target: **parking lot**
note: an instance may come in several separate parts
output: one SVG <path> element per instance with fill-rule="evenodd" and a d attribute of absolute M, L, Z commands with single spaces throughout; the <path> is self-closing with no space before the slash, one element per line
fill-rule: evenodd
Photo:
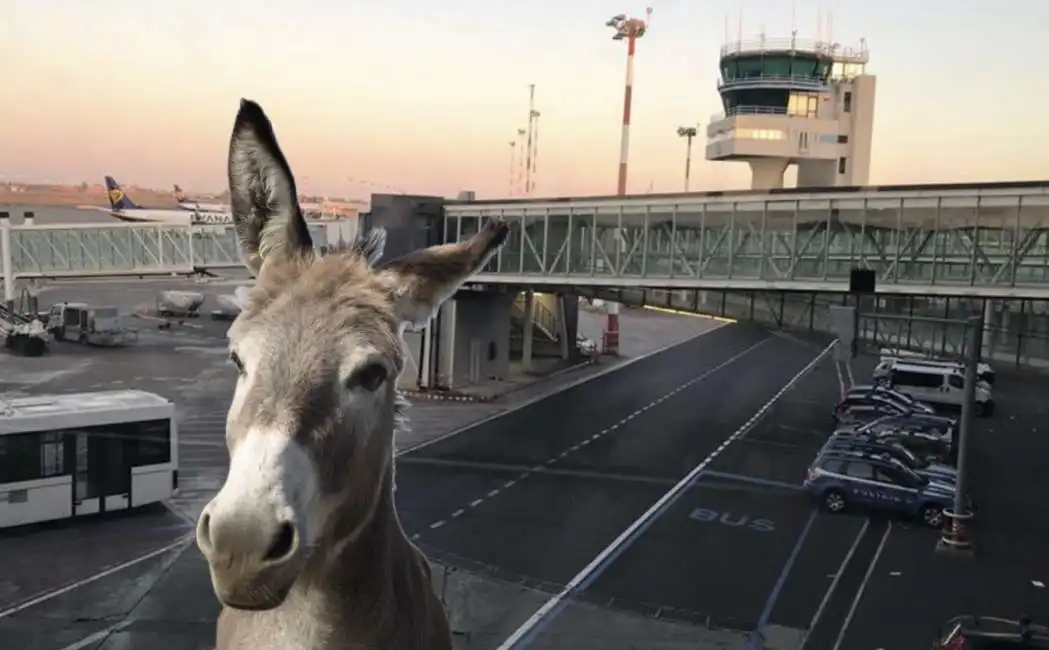
<path fill-rule="evenodd" d="M 752 631 L 749 644 L 803 649 L 871 650 L 929 645 L 948 618 L 965 613 L 1045 620 L 1049 615 L 1049 561 L 1043 550 L 1049 543 L 1049 488 L 1035 477 L 1043 470 L 1049 442 L 1041 436 L 1048 410 L 1039 397 L 1049 393 L 1049 379 L 1039 374 L 1002 371 L 995 397 L 1000 409 L 994 416 L 975 420 L 971 460 L 974 499 L 981 504 L 974 557 L 945 555 L 936 551 L 939 531 L 883 513 L 834 515 L 820 509 L 799 488 L 807 467 L 833 427 L 830 413 L 842 384 L 867 382 L 874 359 L 859 358 L 839 374 L 833 363 L 821 364 L 784 397 L 751 432 L 723 451 L 693 487 L 585 589 L 583 601 L 700 626 Z M 551 623 L 545 636 L 555 635 L 563 623 Z"/>

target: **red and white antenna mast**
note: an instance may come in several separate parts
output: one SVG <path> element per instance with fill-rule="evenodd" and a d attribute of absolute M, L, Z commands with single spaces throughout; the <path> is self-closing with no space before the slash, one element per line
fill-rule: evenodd
<path fill-rule="evenodd" d="M 633 70 L 637 39 L 641 37 L 646 33 L 652 11 L 650 6 L 646 11 L 646 16 L 644 20 L 628 17 L 624 14 L 615 15 L 605 23 L 616 30 L 612 40 L 627 40 L 627 65 L 622 126 L 622 134 L 617 186 L 617 195 L 625 195 L 626 188 L 629 152 L 629 131 L 630 127 L 633 85 Z"/>
<path fill-rule="evenodd" d="M 529 197 L 534 187 L 533 174 L 535 171 L 535 143 L 538 117 L 539 113 L 535 108 L 535 84 L 529 84 L 529 116 L 526 148 L 526 152 L 524 194 Z"/>

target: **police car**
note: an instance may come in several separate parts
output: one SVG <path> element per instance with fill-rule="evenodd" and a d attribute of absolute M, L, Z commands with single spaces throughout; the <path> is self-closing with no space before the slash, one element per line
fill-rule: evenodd
<path fill-rule="evenodd" d="M 889 510 L 907 516 L 918 516 L 927 526 L 940 527 L 944 520 L 943 511 L 953 505 L 954 487 L 919 475 L 893 459 L 856 452 L 828 450 L 821 453 L 810 467 L 803 483 L 803 489 L 820 500 L 824 508 L 834 513 L 844 512 L 854 507 L 871 507 Z"/>
<path fill-rule="evenodd" d="M 874 455 L 885 455 L 898 461 L 919 475 L 932 480 L 952 484 L 957 482 L 957 469 L 945 464 L 924 459 L 913 453 L 890 437 L 879 438 L 871 435 L 843 433 L 832 435 L 824 446 L 823 450 L 857 451 Z"/>

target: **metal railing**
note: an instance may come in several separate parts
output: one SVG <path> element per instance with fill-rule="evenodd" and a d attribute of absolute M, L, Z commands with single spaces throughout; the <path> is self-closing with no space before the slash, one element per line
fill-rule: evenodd
<path fill-rule="evenodd" d="M 807 90 L 829 88 L 830 82 L 828 78 L 802 74 L 758 74 L 754 75 L 739 76 L 718 80 L 718 90 L 754 84 L 760 84 L 776 86 L 795 86 L 802 87 Z"/>
<path fill-rule="evenodd" d="M 721 113 L 715 114 L 710 117 L 710 122 L 716 122 L 731 117 L 742 115 L 779 115 L 784 116 L 788 115 L 787 108 L 783 107 L 775 107 L 755 105 L 739 105 Z M 791 115 L 791 117 L 804 117 L 804 115 Z"/>
<path fill-rule="evenodd" d="M 534 300 L 533 320 L 534 326 L 541 330 L 550 340 L 555 341 L 559 340 L 559 330 L 560 332 L 558 317 L 548 308 L 540 302 Z M 526 304 L 524 296 L 521 294 L 513 304 L 515 315 L 522 319 L 526 317 L 525 306 Z"/>
<path fill-rule="evenodd" d="M 760 36 L 755 38 L 733 41 L 722 46 L 720 53 L 721 57 L 751 53 L 780 52 L 805 52 L 832 58 L 837 61 L 853 63 L 865 63 L 869 61 L 869 51 L 865 42 L 861 40 L 860 48 L 842 47 L 840 43 L 790 37 L 773 37 Z"/>

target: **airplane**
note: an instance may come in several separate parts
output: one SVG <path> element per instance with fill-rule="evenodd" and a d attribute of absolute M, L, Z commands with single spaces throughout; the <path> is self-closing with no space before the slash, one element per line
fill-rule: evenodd
<path fill-rule="evenodd" d="M 174 195 L 180 209 L 197 212 L 216 213 L 230 213 L 230 206 L 226 204 L 202 203 L 187 199 L 184 192 L 178 184 L 174 184 Z M 324 213 L 324 204 L 320 203 L 300 202 L 300 209 L 307 218 Z"/>
<path fill-rule="evenodd" d="M 122 221 L 134 223 L 156 223 L 170 225 L 232 225 L 232 216 L 228 211 L 224 213 L 177 209 L 166 209 L 144 208 L 128 198 L 117 181 L 112 176 L 105 176 L 105 182 L 110 205 L 109 209 L 93 206 L 80 206 L 89 209 L 106 212 L 111 216 Z"/>
<path fill-rule="evenodd" d="M 199 212 L 229 213 L 231 207 L 227 204 L 202 203 L 194 201 L 188 200 L 180 186 L 177 184 L 174 185 L 174 195 L 180 209 L 188 211 Z"/>

